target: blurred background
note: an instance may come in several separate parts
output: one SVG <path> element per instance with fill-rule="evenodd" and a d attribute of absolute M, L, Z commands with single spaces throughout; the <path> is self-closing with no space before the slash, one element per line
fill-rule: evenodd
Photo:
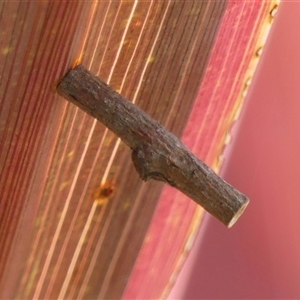
<path fill-rule="evenodd" d="M 208 215 L 206 215 L 193 248 L 184 266 L 168 299 L 254 299 L 263 298 L 274 299 L 287 298 L 300 299 L 300 293 L 300 219 L 299 215 L 300 207 L 300 157 L 300 101 L 299 97 L 300 93 L 300 38 L 299 31 L 300 1 L 282 1 L 249 92 L 242 114 L 232 130 L 232 139 L 225 151 L 225 161 L 220 175 L 250 197 L 251 202 L 241 219 L 229 230 Z"/>

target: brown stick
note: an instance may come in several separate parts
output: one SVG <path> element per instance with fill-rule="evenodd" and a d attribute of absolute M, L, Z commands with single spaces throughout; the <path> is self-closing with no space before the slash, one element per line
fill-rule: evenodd
<path fill-rule="evenodd" d="M 242 213 L 249 202 L 248 198 L 235 189 L 219 177 L 206 165 L 195 156 L 181 143 L 179 139 L 143 111 L 115 91 L 97 77 L 92 74 L 80 64 L 66 74 L 57 87 L 58 93 L 101 122 L 117 135 L 127 145 L 132 149 L 132 159 L 135 167 L 140 176 L 144 181 L 154 179 L 165 182 L 175 187 L 188 196 L 227 226 L 231 227 Z"/>

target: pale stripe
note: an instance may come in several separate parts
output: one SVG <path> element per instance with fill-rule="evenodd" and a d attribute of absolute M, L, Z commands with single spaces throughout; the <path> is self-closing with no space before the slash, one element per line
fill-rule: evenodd
<path fill-rule="evenodd" d="M 82 298 L 91 275 L 96 262 L 97 258 L 102 246 L 103 241 L 105 237 L 106 232 L 109 227 L 110 222 L 113 215 L 116 204 L 115 202 L 114 207 L 112 207 L 103 228 L 99 239 L 90 261 L 89 262 L 89 267 L 86 273 L 77 298 L 80 299 Z M 145 26 L 147 22 L 152 8 L 153 3 L 152 1 L 148 9 L 146 17 L 134 50 L 126 71 L 125 74 L 128 74 L 129 69 L 135 55 L 136 55 L 139 44 L 144 31 Z M 124 78 L 127 76 L 124 76 L 123 81 L 121 85 L 120 91 L 120 93 L 123 88 L 124 82 Z M 104 175 L 104 178 L 106 178 L 108 172 L 110 168 L 110 167 L 106 170 L 106 175 Z M 107 180 L 102 179 L 102 183 L 103 183 Z M 119 145 L 118 141 L 116 145 Z M 116 147 L 114 153 L 117 149 Z"/>
<path fill-rule="evenodd" d="M 33 297 L 35 299 L 39 299 L 39 295 L 42 287 L 53 255 L 59 236 L 65 218 L 67 213 L 72 196 L 80 173 L 85 156 L 86 152 L 87 152 L 92 135 L 92 130 L 87 140 L 89 142 L 84 146 L 83 154 L 78 164 L 78 166 L 74 176 L 74 179 L 71 185 L 70 190 L 68 195 L 62 212 L 51 244 L 49 250 L 46 260 L 44 264 L 42 272 L 39 281 L 38 281 L 35 293 Z"/>
<path fill-rule="evenodd" d="M 112 274 L 115 269 L 118 260 L 122 252 L 123 247 L 126 240 L 130 231 L 134 217 L 137 212 L 137 208 L 139 207 L 140 202 L 142 199 L 142 195 L 144 184 L 143 184 L 140 190 L 136 200 L 135 200 L 133 208 L 130 212 L 129 217 L 117 246 L 110 264 L 105 276 L 101 289 L 98 296 L 98 299 L 103 299 L 104 297 L 110 282 Z M 162 29 L 171 1 L 169 1 L 165 11 L 162 19 L 155 39 L 153 44 L 149 55 L 144 68 L 136 91 L 133 100 L 134 103 L 136 99 L 149 63 L 149 58 L 151 58 L 153 54 L 154 50 Z"/>
<path fill-rule="evenodd" d="M 59 294 L 58 299 L 63 299 L 65 298 L 65 294 L 69 285 L 69 283 L 73 274 L 73 272 L 83 244 L 84 244 L 85 239 L 90 226 L 91 225 L 94 214 L 97 207 L 97 203 L 95 201 L 93 204 L 89 215 L 85 226 L 81 235 L 77 246 L 74 253 L 73 258 L 70 264 L 63 284 Z"/>
<path fill-rule="evenodd" d="M 186 74 L 188 69 L 190 66 L 191 58 L 194 53 L 198 40 L 198 38 L 202 29 L 202 26 L 206 17 L 208 11 L 208 7 L 209 7 L 207 4 L 204 14 L 204 16 L 201 21 L 201 24 L 198 25 L 198 31 L 195 38 L 194 39 L 188 58 L 185 62 L 184 64 L 184 68 L 182 72 L 182 79 L 179 84 L 177 88 L 177 91 L 173 102 L 168 114 L 167 118 L 165 122 L 165 127 L 167 127 L 171 124 L 168 123 L 171 121 L 171 117 L 173 113 L 174 107 L 178 100 L 179 101 L 184 101 L 184 99 L 180 99 L 178 98 L 180 93 L 182 90 L 183 83 L 186 78 Z"/>
<path fill-rule="evenodd" d="M 133 98 L 132 102 L 135 103 L 140 89 L 143 82 L 143 81 L 145 74 L 150 62 L 151 57 L 152 58 L 155 47 L 161 32 L 164 21 L 171 2 L 171 0 L 168 0 L 168 4 L 166 10 L 164 14 L 160 25 L 156 37 L 152 46 L 145 65 L 142 72 L 137 88 L 133 97 Z"/>
<path fill-rule="evenodd" d="M 67 272 L 67 275 L 62 286 L 60 293 L 58 298 L 60 299 L 64 298 L 72 275 L 78 259 L 80 252 L 82 248 L 82 243 L 79 243 L 76 248 L 71 263 Z M 109 83 L 113 74 L 113 72 L 120 55 L 124 40 L 127 34 L 129 26 L 133 17 L 138 1 L 136 0 L 133 6 L 127 23 L 121 40 L 120 45 L 115 58 L 107 83 Z M 97 207 L 97 203 L 94 203 L 90 212 L 87 223 L 85 225 L 79 241 L 84 241 L 89 228 L 95 212 L 95 208 Z M 110 158 L 109 164 L 105 171 L 106 177 L 113 161 L 114 156 Z M 90 141 L 89 139 L 86 145 L 89 148 Z M 92 127 L 91 133 L 93 133 L 95 126 Z M 107 131 L 106 129 L 104 136 L 106 136 Z M 93 124 L 94 125 L 96 124 L 96 119 Z M 117 151 L 117 147 L 115 147 L 115 151 Z M 85 156 L 86 152 L 83 155 Z"/>
<path fill-rule="evenodd" d="M 53 204 L 51 201 L 46 201 L 46 207 L 41 218 L 42 221 L 39 227 L 33 244 L 29 262 L 28 262 L 22 281 L 27 282 L 30 275 L 32 271 L 32 265 L 34 262 L 34 260 L 38 254 L 37 254 L 40 249 L 40 239 L 41 239 L 44 232 L 45 225 L 47 221 L 47 217 L 51 208 Z M 69 142 L 69 140 L 72 134 L 72 129 L 74 126 L 75 121 L 76 117 L 78 111 L 76 110 L 74 115 L 72 119 L 72 122 L 70 128 L 63 151 L 62 153 L 63 153 L 62 157 L 66 157 L 67 146 Z M 52 199 L 55 197 L 53 197 L 55 190 L 53 187 L 49 195 L 48 199 Z M 61 159 L 58 168 L 58 173 L 60 173 L 63 163 L 63 159 Z M 58 176 L 55 176 L 54 181 L 52 187 L 56 186 L 57 184 Z M 67 106 L 65 106 L 66 110 Z"/>
<path fill-rule="evenodd" d="M 44 264 L 42 272 L 36 286 L 35 292 L 33 296 L 33 299 L 39 299 L 41 290 L 50 264 L 50 262 L 52 258 L 53 252 L 55 248 L 59 233 L 63 222 L 63 218 L 61 218 L 55 234 L 52 241 L 46 260 Z M 87 31 L 85 32 L 90 32 L 92 21 L 93 21 L 96 10 L 97 4 L 98 6 L 98 1 L 95 1 L 94 4 L 92 11 L 91 17 L 87 27 Z M 67 202 L 70 201 L 70 197 L 66 202 L 63 212 L 66 213 L 68 206 Z M 82 48 L 83 49 L 87 40 L 87 36 L 84 40 Z M 76 110 L 72 123 L 73 122 L 74 122 L 77 112 Z M 80 169 L 78 167 L 77 171 L 79 172 Z M 81 159 L 81 164 L 83 161 L 83 159 Z M 68 146 L 65 146 L 65 150 L 66 148 Z M 38 245 L 38 240 L 37 243 Z"/>
<path fill-rule="evenodd" d="M 116 264 L 120 256 L 121 252 L 122 249 L 128 237 L 134 217 L 138 211 L 139 206 L 140 202 L 143 198 L 143 194 L 145 187 L 145 183 L 143 182 L 140 189 L 138 194 L 131 209 L 129 217 L 122 234 L 118 244 L 115 252 L 108 269 L 105 275 L 105 277 L 101 286 L 101 289 L 97 298 L 98 299 L 105 299 L 105 294 L 109 286 L 110 281 L 114 270 L 115 270 Z M 97 258 L 96 254 L 94 258 Z"/>
<path fill-rule="evenodd" d="M 75 212 L 73 216 L 71 224 L 65 238 L 63 242 L 61 251 L 53 269 L 51 277 L 44 297 L 49 298 L 57 277 L 58 272 L 66 250 L 72 233 L 72 229 L 75 225 L 81 207 L 84 200 L 83 195 L 87 189 L 92 173 L 91 171 L 86 182 L 81 196 Z M 98 45 L 101 34 L 103 30 L 110 4 L 109 4 L 102 23 L 96 44 Z M 86 34 L 84 38 L 83 44 L 81 48 L 81 52 L 80 58 L 84 51 L 87 40 L 88 34 Z M 104 137 L 102 137 L 98 151 L 96 157 L 99 157 L 104 141 Z M 95 46 L 91 61 L 88 68 L 91 68 L 93 58 L 94 58 L 97 48 Z M 96 124 L 96 119 L 92 125 L 90 134 L 92 135 Z M 92 15 L 94 15 L 96 10 L 96 6 L 95 5 Z M 76 108 L 76 113 L 78 112 L 79 108 Z M 65 158 L 65 155 L 61 156 Z M 66 144 L 68 145 L 68 141 Z M 72 132 L 72 130 L 69 131 Z"/>

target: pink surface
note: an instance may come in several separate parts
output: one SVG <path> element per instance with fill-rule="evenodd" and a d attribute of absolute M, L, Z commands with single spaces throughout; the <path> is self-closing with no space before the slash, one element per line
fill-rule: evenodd
<path fill-rule="evenodd" d="M 300 175 L 300 136 L 299 132 L 300 122 L 300 83 L 300 41 L 299 30 L 300 2 L 282 1 L 259 67 L 251 87 L 243 114 L 234 129 L 232 143 L 226 150 L 226 160 L 221 174 L 224 178 L 249 196 L 251 201 L 245 213 L 232 229 L 227 229 L 207 214 L 194 246 L 171 294 L 168 299 L 257 299 L 300 298 L 300 216 Z"/>

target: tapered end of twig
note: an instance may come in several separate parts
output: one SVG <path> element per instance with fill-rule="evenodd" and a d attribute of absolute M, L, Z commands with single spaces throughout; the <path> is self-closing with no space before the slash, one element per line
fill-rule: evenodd
<path fill-rule="evenodd" d="M 231 220 L 227 225 L 228 228 L 230 228 L 236 223 L 240 216 L 241 216 L 248 205 L 249 204 L 249 200 L 247 198 L 247 202 L 245 202 L 235 214 Z"/>

